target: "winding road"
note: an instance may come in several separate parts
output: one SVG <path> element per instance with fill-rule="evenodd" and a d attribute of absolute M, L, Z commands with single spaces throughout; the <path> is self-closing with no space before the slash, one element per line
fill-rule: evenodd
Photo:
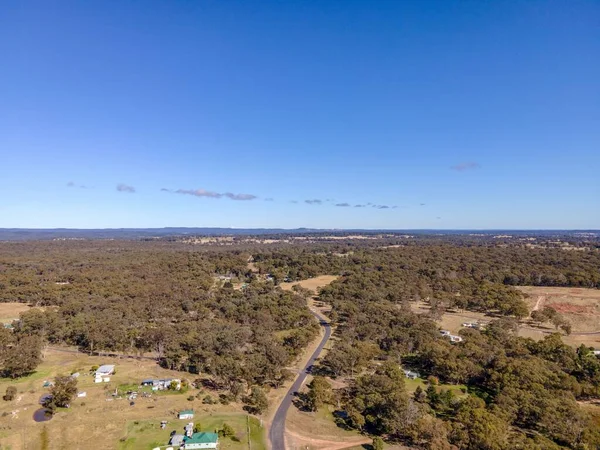
<path fill-rule="evenodd" d="M 331 327 L 319 313 L 311 310 L 312 314 L 318 319 L 325 332 L 318 346 L 309 359 L 284 397 L 274 415 L 269 432 L 269 438 L 272 450 L 285 450 L 285 423 L 288 410 L 291 405 L 294 398 L 294 394 L 300 389 L 306 378 L 309 372 L 310 368 L 315 362 L 320 355 L 324 347 L 331 335 Z"/>

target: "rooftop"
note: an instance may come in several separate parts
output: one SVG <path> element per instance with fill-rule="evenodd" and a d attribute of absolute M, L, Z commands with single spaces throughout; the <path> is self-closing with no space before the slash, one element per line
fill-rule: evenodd
<path fill-rule="evenodd" d="M 190 437 L 184 439 L 186 444 L 196 443 L 200 444 L 201 443 L 218 443 L 218 434 L 214 433 L 200 432 L 199 433 L 195 433 Z"/>

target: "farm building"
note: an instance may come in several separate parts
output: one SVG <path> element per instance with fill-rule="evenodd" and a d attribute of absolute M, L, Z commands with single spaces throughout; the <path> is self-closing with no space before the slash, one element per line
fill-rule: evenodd
<path fill-rule="evenodd" d="M 195 433 L 190 437 L 185 437 L 184 440 L 183 448 L 187 450 L 190 449 L 214 449 L 218 448 L 218 434 L 214 433 L 201 432 L 199 433 Z"/>
<path fill-rule="evenodd" d="M 96 378 L 108 376 L 114 373 L 115 369 L 115 365 L 102 365 L 96 370 L 95 375 Z"/>
<path fill-rule="evenodd" d="M 194 411 L 192 410 L 183 410 L 178 413 L 178 418 L 181 419 L 192 419 L 194 416 Z"/>
<path fill-rule="evenodd" d="M 186 435 L 180 434 L 174 434 L 173 436 L 172 434 L 170 441 L 169 440 L 169 445 L 179 447 L 183 444 L 185 436 Z"/>

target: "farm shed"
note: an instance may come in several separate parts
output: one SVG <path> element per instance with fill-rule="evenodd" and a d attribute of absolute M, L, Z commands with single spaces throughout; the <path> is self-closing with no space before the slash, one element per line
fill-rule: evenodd
<path fill-rule="evenodd" d="M 178 413 L 178 418 L 181 419 L 192 419 L 194 416 L 194 411 L 192 410 L 183 410 Z"/>
<path fill-rule="evenodd" d="M 95 373 L 96 378 L 107 376 L 113 374 L 113 373 L 115 369 L 115 365 L 103 365 L 99 367 Z"/>
<path fill-rule="evenodd" d="M 170 445 L 176 446 L 180 446 L 182 445 L 184 441 L 185 435 L 181 434 L 174 434 L 171 438 L 169 442 Z"/>

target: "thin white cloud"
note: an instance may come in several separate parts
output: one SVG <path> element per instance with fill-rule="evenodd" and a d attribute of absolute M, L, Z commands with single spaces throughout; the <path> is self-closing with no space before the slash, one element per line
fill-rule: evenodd
<path fill-rule="evenodd" d="M 239 193 L 239 194 L 228 192 L 224 193 L 220 193 L 203 189 L 183 189 L 171 190 L 163 187 L 160 191 L 173 193 L 178 194 L 189 195 L 202 198 L 209 198 L 220 199 L 224 197 L 232 200 L 239 201 L 246 201 L 253 200 L 258 197 L 252 194 L 247 194 Z"/>
<path fill-rule="evenodd" d="M 121 183 L 116 186 L 117 191 L 127 193 L 135 193 L 136 191 L 136 189 L 132 186 L 122 183 Z"/>

